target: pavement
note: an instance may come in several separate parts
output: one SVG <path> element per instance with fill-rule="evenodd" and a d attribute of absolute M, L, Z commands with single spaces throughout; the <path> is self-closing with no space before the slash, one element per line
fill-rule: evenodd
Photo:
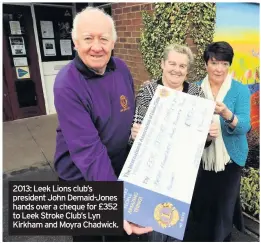
<path fill-rule="evenodd" d="M 55 141 L 57 122 L 57 115 L 48 115 L 46 116 L 42 116 L 3 123 L 3 220 L 3 242 L 69 242 L 73 239 L 69 236 L 43 236 L 39 235 L 33 236 L 12 236 L 8 234 L 8 181 L 54 181 L 58 179 L 53 167 L 53 158 L 55 146 Z M 242 233 L 234 229 L 232 233 L 232 242 L 258 242 L 258 239 L 247 234 Z"/>
<path fill-rule="evenodd" d="M 3 122 L 3 171 L 6 172 L 27 168 L 33 165 L 37 165 L 48 164 L 53 168 L 53 158 L 55 146 L 55 141 L 57 122 L 57 115 L 49 115 L 36 117 L 32 118 L 22 119 L 10 122 Z"/>

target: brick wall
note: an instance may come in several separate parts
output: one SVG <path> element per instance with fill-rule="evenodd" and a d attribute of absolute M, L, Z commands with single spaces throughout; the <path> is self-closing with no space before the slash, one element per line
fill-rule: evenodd
<path fill-rule="evenodd" d="M 130 70 L 134 80 L 135 90 L 137 91 L 143 82 L 149 79 L 149 75 L 144 65 L 141 54 L 139 50 L 140 30 L 143 26 L 141 13 L 142 9 L 150 12 L 154 11 L 151 9 L 153 8 L 152 3 L 137 3 L 133 2 L 131 3 L 114 3 L 111 5 L 112 9 L 112 16 L 115 22 L 118 39 L 116 43 L 114 51 L 114 55 L 124 60 L 128 66 Z"/>
<path fill-rule="evenodd" d="M 137 3 L 133 2 L 131 3 L 113 3 L 111 6 L 112 12 L 112 16 L 115 22 L 118 39 L 116 43 L 114 51 L 114 55 L 119 57 L 124 60 L 130 69 L 132 75 L 134 80 L 135 90 L 137 91 L 142 83 L 150 78 L 148 73 L 144 65 L 141 53 L 139 49 L 139 43 L 141 31 L 140 30 L 143 26 L 141 12 L 143 9 L 150 13 L 153 13 L 153 3 Z M 196 55 L 197 50 L 192 38 L 189 34 L 186 39 L 187 44 Z"/>

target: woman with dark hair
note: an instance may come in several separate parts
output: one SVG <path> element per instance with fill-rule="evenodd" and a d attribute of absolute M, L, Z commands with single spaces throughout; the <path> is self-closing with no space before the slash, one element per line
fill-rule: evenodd
<path fill-rule="evenodd" d="M 234 211 L 240 188 L 241 171 L 246 162 L 248 151 L 248 146 L 246 134 L 250 129 L 250 93 L 248 87 L 232 79 L 231 75 L 229 75 L 229 68 L 232 63 L 234 54 L 233 49 L 227 42 L 214 42 L 207 47 L 204 53 L 207 75 L 203 80 L 198 83 L 204 92 L 206 98 L 216 101 L 215 113 L 213 117 L 213 122 L 218 124 L 220 133 L 218 137 L 204 150 L 192 201 L 191 207 L 196 224 L 194 229 L 195 233 L 195 237 L 192 241 L 230 241 L 230 238 L 233 225 L 233 219 Z"/>

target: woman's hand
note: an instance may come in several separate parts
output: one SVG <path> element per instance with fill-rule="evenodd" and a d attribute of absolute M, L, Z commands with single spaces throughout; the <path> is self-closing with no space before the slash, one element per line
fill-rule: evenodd
<path fill-rule="evenodd" d="M 134 234 L 139 235 L 148 233 L 154 230 L 150 227 L 142 227 L 124 220 L 124 228 L 125 232 L 129 235 Z"/>
<path fill-rule="evenodd" d="M 227 107 L 224 103 L 220 102 L 216 102 L 215 113 L 215 114 L 219 114 L 225 121 L 233 119 L 232 118 L 233 114 Z M 234 115 L 234 119 L 233 120 L 229 125 L 230 128 L 233 129 L 235 128 L 238 122 L 238 119 L 236 115 Z"/>
<path fill-rule="evenodd" d="M 215 114 L 218 114 L 219 115 L 226 120 L 230 119 L 231 117 L 232 112 L 230 111 L 224 103 L 220 102 L 216 102 L 215 110 Z"/>
<path fill-rule="evenodd" d="M 142 124 L 134 123 L 131 129 L 131 136 L 134 141 L 140 129 L 141 125 Z"/>
<path fill-rule="evenodd" d="M 216 123 L 212 123 L 210 127 L 207 139 L 207 141 L 210 141 L 217 138 L 219 134 L 219 128 L 217 124 Z"/>

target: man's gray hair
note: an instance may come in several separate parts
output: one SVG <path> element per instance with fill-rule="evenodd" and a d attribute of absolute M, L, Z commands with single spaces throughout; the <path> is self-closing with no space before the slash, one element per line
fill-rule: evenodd
<path fill-rule="evenodd" d="M 111 23 L 112 27 L 112 37 L 114 42 L 116 42 L 117 38 L 117 34 L 114 21 L 110 15 L 109 15 L 101 9 L 93 7 L 86 7 L 86 8 L 81 11 L 82 12 L 77 13 L 73 21 L 72 36 L 72 38 L 76 40 L 78 38 L 77 33 L 77 28 L 79 20 L 81 16 L 90 13 L 94 13 L 96 12 L 104 14 L 104 16 L 106 16 Z"/>
<path fill-rule="evenodd" d="M 190 69 L 194 62 L 194 56 L 191 50 L 188 46 L 178 44 L 174 43 L 176 44 L 171 44 L 167 46 L 164 50 L 163 55 L 163 59 L 165 62 L 168 58 L 169 53 L 172 51 L 174 51 L 178 53 L 185 54 L 187 55 L 189 62 L 188 64 Z"/>

